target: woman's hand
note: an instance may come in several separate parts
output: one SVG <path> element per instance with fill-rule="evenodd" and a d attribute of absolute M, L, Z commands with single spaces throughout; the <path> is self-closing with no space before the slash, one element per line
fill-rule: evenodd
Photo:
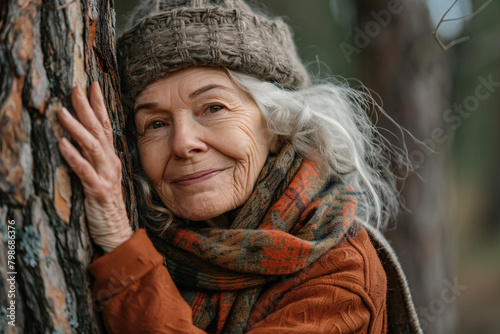
<path fill-rule="evenodd" d="M 121 179 L 121 162 L 114 150 L 112 128 L 98 82 L 93 82 L 90 87 L 90 96 L 88 100 L 86 94 L 79 88 L 74 88 L 71 95 L 72 104 L 78 119 L 74 118 L 65 107 L 59 111 L 58 116 L 61 124 L 82 149 L 82 155 L 65 137 L 59 141 L 59 150 L 66 161 L 79 178 L 83 186 L 85 195 L 85 208 L 91 236 L 96 244 L 102 247 L 104 251 L 109 252 L 130 238 L 133 232 L 129 224 L 122 192 Z"/>

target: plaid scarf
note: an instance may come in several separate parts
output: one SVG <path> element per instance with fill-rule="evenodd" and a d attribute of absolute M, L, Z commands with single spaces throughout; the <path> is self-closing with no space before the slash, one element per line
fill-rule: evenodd
<path fill-rule="evenodd" d="M 229 229 L 221 229 L 194 222 L 189 224 L 182 220 L 175 220 L 166 232 L 160 236 L 149 231 L 150 236 L 157 249 L 164 255 L 167 268 L 184 299 L 192 306 L 194 325 L 210 333 L 243 333 L 247 325 L 251 312 L 264 287 L 288 275 L 298 274 L 326 252 L 344 239 L 347 233 L 358 233 L 361 226 L 353 221 L 356 206 L 354 190 L 346 185 L 336 182 L 322 173 L 314 163 L 296 157 L 292 147 L 287 146 L 278 154 L 269 156 L 258 179 L 254 190 L 246 204 L 232 213 L 234 219 Z"/>

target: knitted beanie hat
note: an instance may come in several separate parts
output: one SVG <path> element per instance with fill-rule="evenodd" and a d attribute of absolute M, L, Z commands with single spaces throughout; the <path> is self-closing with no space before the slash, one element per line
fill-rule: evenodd
<path fill-rule="evenodd" d="M 150 83 L 165 76 L 169 73 L 193 66 L 221 67 L 252 75 L 291 90 L 303 88 L 308 85 L 308 76 L 296 52 L 289 27 L 279 19 L 270 19 L 256 13 L 241 0 L 145 0 L 136 9 L 129 21 L 128 28 L 118 40 L 117 47 L 122 89 L 126 102 L 131 103 L 140 92 Z"/>

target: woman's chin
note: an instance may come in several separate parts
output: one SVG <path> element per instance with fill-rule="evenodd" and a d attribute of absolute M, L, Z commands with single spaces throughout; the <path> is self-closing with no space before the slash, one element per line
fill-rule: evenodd
<path fill-rule="evenodd" d="M 190 205 L 181 207 L 173 213 L 178 216 L 195 222 L 210 221 L 216 221 L 221 219 L 219 218 L 229 211 L 232 210 L 232 206 L 228 205 L 223 205 L 211 206 L 208 208 L 202 206 L 204 205 L 193 205 L 197 201 L 193 201 Z"/>
<path fill-rule="evenodd" d="M 227 212 L 234 209 L 243 203 L 248 196 L 237 194 L 231 187 L 231 185 L 225 186 L 221 186 L 220 183 L 217 187 L 213 187 L 207 191 L 205 191 L 193 194 L 179 191 L 172 193 L 172 198 L 176 201 L 163 201 L 166 205 L 176 216 L 191 220 L 192 221 L 200 221 L 217 220 L 217 217 L 224 215 Z"/>
<path fill-rule="evenodd" d="M 232 201 L 219 201 L 225 197 L 219 196 L 211 197 L 212 200 L 204 201 L 200 198 L 189 200 L 184 203 L 180 202 L 176 208 L 176 210 L 172 210 L 173 213 L 178 216 L 194 222 L 206 222 L 209 226 L 216 227 L 227 227 L 231 224 L 225 214 L 237 207 L 236 202 Z M 220 200 L 214 202 L 212 198 L 217 198 Z"/>

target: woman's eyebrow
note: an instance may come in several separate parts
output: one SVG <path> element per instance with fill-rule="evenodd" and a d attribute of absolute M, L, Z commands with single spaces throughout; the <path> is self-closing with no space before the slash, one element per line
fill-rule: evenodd
<path fill-rule="evenodd" d="M 154 102 L 150 103 L 146 103 L 137 105 L 134 109 L 134 114 L 137 114 L 138 111 L 142 109 L 153 109 L 158 107 L 160 105 L 157 103 Z"/>
<path fill-rule="evenodd" d="M 234 91 L 230 88 L 222 85 L 214 84 L 210 84 L 200 88 L 189 94 L 189 98 L 192 99 L 210 90 L 215 89 L 223 89 L 229 91 Z M 134 114 L 136 114 L 139 110 L 144 109 L 152 109 L 156 108 L 160 105 L 159 104 L 155 102 L 150 102 L 148 103 L 140 104 L 135 107 L 134 110 Z"/>
<path fill-rule="evenodd" d="M 200 88 L 189 94 L 189 98 L 192 99 L 210 90 L 218 88 L 223 89 L 230 91 L 232 91 L 232 89 L 228 87 L 222 85 L 214 84 L 210 84 Z"/>

